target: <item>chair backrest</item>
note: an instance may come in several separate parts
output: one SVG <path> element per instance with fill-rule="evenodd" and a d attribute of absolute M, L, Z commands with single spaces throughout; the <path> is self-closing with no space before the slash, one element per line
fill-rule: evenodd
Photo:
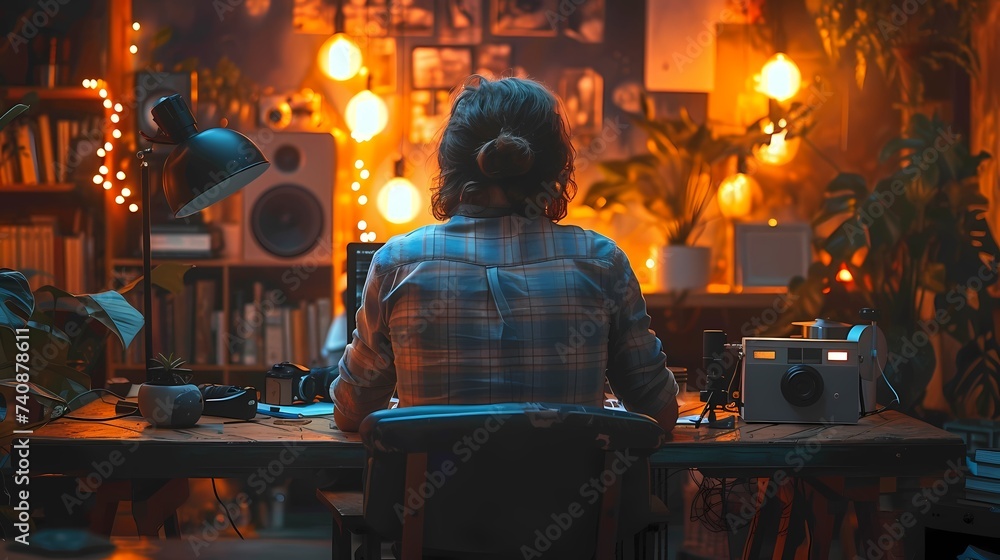
<path fill-rule="evenodd" d="M 368 453 L 364 511 L 366 523 L 384 538 L 405 540 L 415 535 L 407 527 L 422 526 L 419 532 L 423 550 L 454 553 L 461 558 L 493 554 L 502 558 L 590 558 L 594 553 L 599 533 L 613 545 L 615 539 L 634 534 L 647 523 L 649 503 L 649 455 L 663 442 L 664 432 L 651 418 L 633 413 L 575 405 L 522 403 L 485 405 L 427 406 L 378 411 L 365 419 L 360 430 Z"/>

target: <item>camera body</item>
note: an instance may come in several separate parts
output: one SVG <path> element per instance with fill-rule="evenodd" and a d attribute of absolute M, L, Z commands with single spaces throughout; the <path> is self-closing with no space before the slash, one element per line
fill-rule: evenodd
<path fill-rule="evenodd" d="M 744 358 L 742 376 L 743 419 L 748 422 L 790 423 L 856 424 L 859 418 L 860 354 L 858 343 L 846 340 L 778 338 L 743 338 Z"/>
<path fill-rule="evenodd" d="M 321 372 L 315 372 L 304 366 L 289 362 L 283 362 L 278 364 L 274 364 L 265 376 L 265 389 L 262 401 L 267 404 L 280 405 L 291 405 L 297 403 L 311 403 L 326 390 L 323 384 L 326 375 Z"/>

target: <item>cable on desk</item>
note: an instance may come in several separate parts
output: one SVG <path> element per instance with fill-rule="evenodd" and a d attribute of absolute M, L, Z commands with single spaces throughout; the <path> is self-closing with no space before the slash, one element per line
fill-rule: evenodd
<path fill-rule="evenodd" d="M 66 415 L 62 415 L 61 418 L 65 418 L 73 420 L 81 421 L 102 422 L 134 416 L 134 413 L 130 412 L 123 414 L 117 415 L 110 417 L 100 418 L 96 418 L 78 417 Z"/>
<path fill-rule="evenodd" d="M 215 478 L 212 478 L 211 480 L 213 492 L 220 506 L 221 506 L 234 530 L 241 540 L 245 540 L 244 537 L 234 522 L 229 510 L 222 501 L 219 495 L 217 490 Z"/>

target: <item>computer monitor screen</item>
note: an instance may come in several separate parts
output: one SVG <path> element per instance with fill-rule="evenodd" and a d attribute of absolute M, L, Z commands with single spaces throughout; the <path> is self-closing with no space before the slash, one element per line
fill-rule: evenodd
<path fill-rule="evenodd" d="M 347 344 L 351 344 L 356 326 L 356 315 L 362 304 L 364 286 L 374 254 L 385 243 L 365 243 L 357 242 L 347 244 L 347 295 L 345 299 L 347 326 Z"/>

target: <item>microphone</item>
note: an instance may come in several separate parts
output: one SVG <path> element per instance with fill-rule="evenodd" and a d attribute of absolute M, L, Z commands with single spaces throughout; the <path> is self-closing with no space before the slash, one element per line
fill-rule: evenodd
<path fill-rule="evenodd" d="M 725 332 L 721 330 L 703 330 L 703 364 L 709 383 L 709 390 L 712 390 L 711 379 L 724 377 L 725 372 L 724 369 L 723 358 L 727 336 Z M 724 385 L 721 389 L 725 389 Z"/>

